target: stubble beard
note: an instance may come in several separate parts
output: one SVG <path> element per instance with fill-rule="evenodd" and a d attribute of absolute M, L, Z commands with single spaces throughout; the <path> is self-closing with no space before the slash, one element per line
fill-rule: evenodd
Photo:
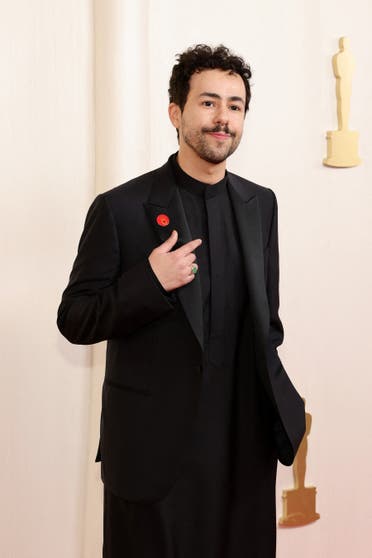
<path fill-rule="evenodd" d="M 217 127 L 212 129 L 206 128 L 202 128 L 201 131 L 194 131 L 190 132 L 184 131 L 182 135 L 185 142 L 199 157 L 207 162 L 214 164 L 219 164 L 226 160 L 229 156 L 235 152 L 240 142 L 240 137 L 233 133 L 226 127 Z M 218 132 L 229 133 L 232 141 L 227 144 L 227 140 L 220 141 L 216 147 L 215 147 L 210 144 L 211 138 L 209 139 L 208 133 L 212 132 Z"/>

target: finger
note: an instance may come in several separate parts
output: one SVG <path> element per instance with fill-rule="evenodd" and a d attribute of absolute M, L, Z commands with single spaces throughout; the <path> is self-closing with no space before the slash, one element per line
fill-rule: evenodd
<path fill-rule="evenodd" d="M 202 240 L 200 239 L 195 239 L 182 246 L 173 252 L 176 254 L 180 256 L 185 256 L 192 252 L 202 244 Z"/>
<path fill-rule="evenodd" d="M 191 273 L 191 274 L 187 276 L 184 280 L 183 284 L 185 284 L 189 283 L 195 279 L 195 274 Z"/>
<path fill-rule="evenodd" d="M 196 259 L 197 258 L 195 253 L 192 252 L 192 253 L 184 257 L 184 261 L 186 265 L 191 265 Z"/>
<path fill-rule="evenodd" d="M 197 275 L 196 274 L 198 270 L 198 265 L 195 263 L 193 263 L 186 266 L 186 270 L 187 276 L 193 275 Z"/>
<path fill-rule="evenodd" d="M 161 253 L 166 253 L 170 251 L 177 242 L 178 238 L 178 232 L 175 230 L 173 230 L 170 236 L 162 244 L 158 246 L 157 250 Z"/>
<path fill-rule="evenodd" d="M 195 276 L 198 271 L 198 265 L 195 263 L 194 262 L 191 266 L 191 273 Z"/>

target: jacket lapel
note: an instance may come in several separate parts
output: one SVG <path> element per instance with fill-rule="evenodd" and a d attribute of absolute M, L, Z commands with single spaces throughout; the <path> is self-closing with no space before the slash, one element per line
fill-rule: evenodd
<path fill-rule="evenodd" d="M 249 183 L 245 182 L 243 183 L 234 175 L 228 172 L 228 182 L 230 195 L 236 219 L 240 240 L 248 288 L 249 298 L 258 339 L 263 344 L 263 348 L 267 339 L 269 328 L 269 311 L 265 285 L 264 258 L 261 221 L 257 196 L 249 187 Z"/>
<path fill-rule="evenodd" d="M 178 241 L 174 249 L 192 240 L 191 233 L 187 221 L 180 194 L 173 175 L 170 163 L 168 162 L 158 170 L 148 200 L 144 205 L 152 227 L 161 243 L 166 240 L 174 229 L 178 231 Z M 192 282 L 176 290 L 176 294 L 181 304 L 192 329 L 202 349 L 204 348 L 203 331 L 202 299 L 200 279 L 198 273 Z"/>
<path fill-rule="evenodd" d="M 235 216 L 240 240 L 249 296 L 255 328 L 259 343 L 264 352 L 269 329 L 269 311 L 265 285 L 264 258 L 261 221 L 257 196 L 246 181 L 242 182 L 239 178 L 228 172 L 228 186 Z M 174 228 L 178 231 L 179 238 L 176 248 L 192 240 L 178 188 L 169 161 L 157 171 L 148 200 L 144 205 L 152 227 L 161 243 L 167 239 Z M 202 349 L 204 348 L 203 332 L 202 299 L 200 279 L 198 273 L 194 280 L 186 286 L 177 289 L 176 293 L 192 329 Z M 159 224 L 159 216 L 166 216 L 170 221 L 165 225 Z"/>

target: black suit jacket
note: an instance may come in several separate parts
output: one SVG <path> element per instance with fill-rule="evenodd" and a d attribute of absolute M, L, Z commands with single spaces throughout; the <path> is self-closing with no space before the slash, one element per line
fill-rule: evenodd
<path fill-rule="evenodd" d="M 102 477 L 109 490 L 128 500 L 155 500 L 164 496 L 175 482 L 196 409 L 202 372 L 203 334 L 201 289 L 198 274 L 193 282 L 168 295 L 162 290 L 148 263 L 148 257 L 152 250 L 167 238 L 173 228 L 179 232 L 179 245 L 192 239 L 169 161 L 164 166 L 98 196 L 89 210 L 68 286 L 63 294 L 57 321 L 60 331 L 72 343 L 89 344 L 108 340 L 105 379 L 103 384 L 100 447 L 102 462 Z M 248 373 L 247 362 L 254 363 L 273 410 L 272 430 L 279 460 L 286 465 L 291 464 L 305 430 L 304 406 L 302 400 L 291 383 L 277 354 L 277 348 L 283 341 L 283 329 L 279 316 L 278 273 L 277 203 L 274 192 L 228 172 L 228 186 L 239 233 L 247 285 L 249 305 L 246 310 L 241 339 L 240 373 Z M 156 223 L 159 213 L 169 216 L 169 225 L 164 227 Z"/>

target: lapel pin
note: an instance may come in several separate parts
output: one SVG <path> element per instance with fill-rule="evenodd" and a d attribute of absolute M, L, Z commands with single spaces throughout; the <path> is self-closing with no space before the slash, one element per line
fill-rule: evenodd
<path fill-rule="evenodd" d="M 168 226 L 170 221 L 169 217 L 165 214 L 159 214 L 156 219 L 157 224 L 163 227 L 164 227 Z"/>

